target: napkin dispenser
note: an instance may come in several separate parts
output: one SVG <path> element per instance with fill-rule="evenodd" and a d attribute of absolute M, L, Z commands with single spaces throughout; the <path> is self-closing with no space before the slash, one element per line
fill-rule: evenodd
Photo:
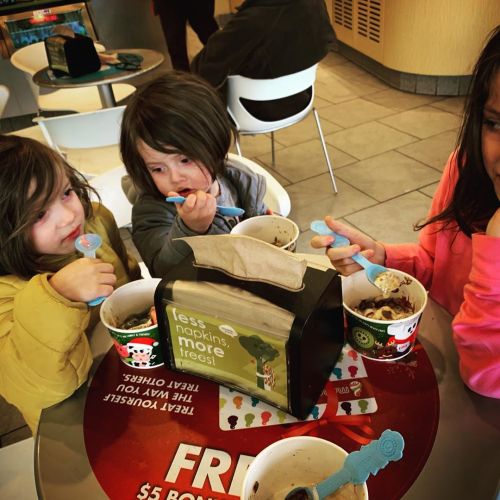
<path fill-rule="evenodd" d="M 48 61 L 51 69 L 56 77 L 65 76 L 77 77 L 98 71 L 101 66 L 100 60 L 96 50 L 92 39 L 82 35 L 75 34 L 74 36 L 60 35 L 51 36 L 45 39 L 44 43 Z"/>
<path fill-rule="evenodd" d="M 191 254 L 166 274 L 156 289 L 155 303 L 165 364 L 171 369 L 197 375 L 248 394 L 273 405 L 301 419 L 306 418 L 318 400 L 342 349 L 344 338 L 341 279 L 334 269 L 321 270 L 306 265 L 301 288 L 293 291 L 263 280 L 242 278 L 211 266 L 198 265 Z M 266 243 L 258 242 L 273 248 L 270 252 L 278 252 L 278 258 L 291 258 L 291 254 Z"/>

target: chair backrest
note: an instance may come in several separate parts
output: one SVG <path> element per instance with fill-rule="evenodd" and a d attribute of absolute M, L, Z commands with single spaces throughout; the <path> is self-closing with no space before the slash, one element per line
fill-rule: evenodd
<path fill-rule="evenodd" d="M 125 106 L 119 106 L 90 112 L 71 114 L 48 118 L 37 117 L 34 121 L 38 123 L 47 142 L 51 148 L 61 151 L 66 148 L 95 148 L 119 144 L 120 138 L 121 123 Z"/>
<path fill-rule="evenodd" d="M 317 64 L 306 69 L 289 75 L 271 79 L 253 79 L 237 75 L 229 76 L 227 82 L 227 105 L 228 111 L 240 132 L 255 133 L 263 133 L 282 128 L 297 122 L 307 115 L 312 107 L 313 103 Z M 255 117 L 242 105 L 241 98 L 256 101 L 266 101 L 278 99 L 294 95 L 310 88 L 312 89 L 310 102 L 306 108 L 292 116 L 272 122 L 262 121 Z"/>
<path fill-rule="evenodd" d="M 243 166 L 263 176 L 266 180 L 266 193 L 264 197 L 264 204 L 275 213 L 285 216 L 289 215 L 291 208 L 290 198 L 287 192 L 283 187 L 268 171 L 254 161 L 241 156 L 230 153 L 229 152 L 228 157 L 229 162 L 236 167 Z"/>
<path fill-rule="evenodd" d="M 96 189 L 101 199 L 102 204 L 112 212 L 119 228 L 131 224 L 132 205 L 127 198 L 121 186 L 121 178 L 127 174 L 124 166 L 120 166 L 108 171 L 103 174 L 94 177 L 89 180 L 90 185 Z"/>
<path fill-rule="evenodd" d="M 4 85 L 0 85 L 0 117 L 1 117 L 8 101 L 10 93 L 8 88 Z"/>

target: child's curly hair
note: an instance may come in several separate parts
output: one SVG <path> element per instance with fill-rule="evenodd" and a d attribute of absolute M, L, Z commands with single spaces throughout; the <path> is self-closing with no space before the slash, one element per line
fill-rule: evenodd
<path fill-rule="evenodd" d="M 63 174 L 65 174 L 83 206 L 86 219 L 93 215 L 90 197 L 92 193 L 97 194 L 82 175 L 68 164 L 58 153 L 41 143 L 31 139 L 13 135 L 0 135 L 0 275 L 12 274 L 27 279 L 45 269 L 40 269 L 39 256 L 35 251 L 30 238 L 30 229 L 37 220 L 39 213 L 47 207 L 58 193 L 62 180 Z"/>

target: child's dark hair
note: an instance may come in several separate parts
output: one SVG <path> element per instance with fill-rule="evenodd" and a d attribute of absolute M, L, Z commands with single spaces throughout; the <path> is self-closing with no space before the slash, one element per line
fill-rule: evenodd
<path fill-rule="evenodd" d="M 153 149 L 167 153 L 181 153 L 194 161 L 203 163 L 209 171 L 213 179 L 224 170 L 227 155 L 235 129 L 228 116 L 225 106 L 216 90 L 201 78 L 187 73 L 171 71 L 151 82 L 132 96 L 124 112 L 121 133 L 121 154 L 127 170 L 137 188 L 142 192 L 156 196 L 160 195 L 138 150 L 138 141 L 141 140 Z"/>
<path fill-rule="evenodd" d="M 34 140 L 13 135 L 0 135 L 0 275 L 12 274 L 28 279 L 42 270 L 30 239 L 30 229 L 37 220 L 38 215 L 53 199 L 59 191 L 62 173 L 66 174 L 72 187 L 82 203 L 86 217 L 92 217 L 92 207 L 89 194 L 95 192 L 88 184 L 82 175 L 66 163 L 58 153 L 41 143 Z"/>
<path fill-rule="evenodd" d="M 493 184 L 485 168 L 482 153 L 482 141 L 483 111 L 490 94 L 492 84 L 500 68 L 500 26 L 497 26 L 491 33 L 474 68 L 471 82 L 470 93 L 465 106 L 463 120 L 458 141 L 457 161 L 459 172 L 459 177 L 450 204 L 440 213 L 416 227 L 417 230 L 435 222 L 443 222 L 445 226 L 457 223 L 460 230 L 470 237 L 473 232 L 485 230 L 488 221 L 499 206 L 499 201 L 495 192 Z"/>

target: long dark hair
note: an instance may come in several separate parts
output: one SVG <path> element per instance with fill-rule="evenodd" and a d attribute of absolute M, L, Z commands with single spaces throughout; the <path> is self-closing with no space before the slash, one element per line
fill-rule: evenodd
<path fill-rule="evenodd" d="M 69 182 L 82 203 L 86 218 L 92 217 L 91 192 L 97 195 L 82 175 L 65 162 L 58 153 L 37 141 L 13 135 L 0 135 L 0 275 L 12 274 L 27 279 L 41 271 L 40 256 L 36 254 L 30 239 L 30 229 L 37 220 L 38 214 L 51 202 L 58 191 L 63 173 L 67 175 Z"/>
<path fill-rule="evenodd" d="M 482 141 L 483 111 L 491 90 L 491 86 L 500 68 L 500 24 L 491 33 L 474 68 L 471 83 L 470 93 L 465 106 L 463 120 L 458 140 L 456 159 L 459 172 L 458 180 L 449 205 L 440 213 L 420 224 L 415 226 L 417 230 L 436 222 L 442 222 L 445 227 L 456 226 L 469 237 L 475 232 L 485 230 L 488 221 L 499 206 L 499 201 L 494 189 L 493 183 L 486 170 L 482 154 Z"/>
<path fill-rule="evenodd" d="M 138 150 L 138 141 L 141 140 L 153 149 L 167 153 L 184 154 L 192 160 L 204 164 L 214 180 L 216 175 L 223 172 L 227 155 L 235 129 L 227 114 L 226 108 L 216 90 L 201 78 L 191 74 L 175 71 L 171 71 L 154 80 L 132 96 L 125 110 L 122 123 L 120 147 L 122 157 L 128 173 L 140 191 L 155 196 L 161 196 L 154 183 Z"/>

